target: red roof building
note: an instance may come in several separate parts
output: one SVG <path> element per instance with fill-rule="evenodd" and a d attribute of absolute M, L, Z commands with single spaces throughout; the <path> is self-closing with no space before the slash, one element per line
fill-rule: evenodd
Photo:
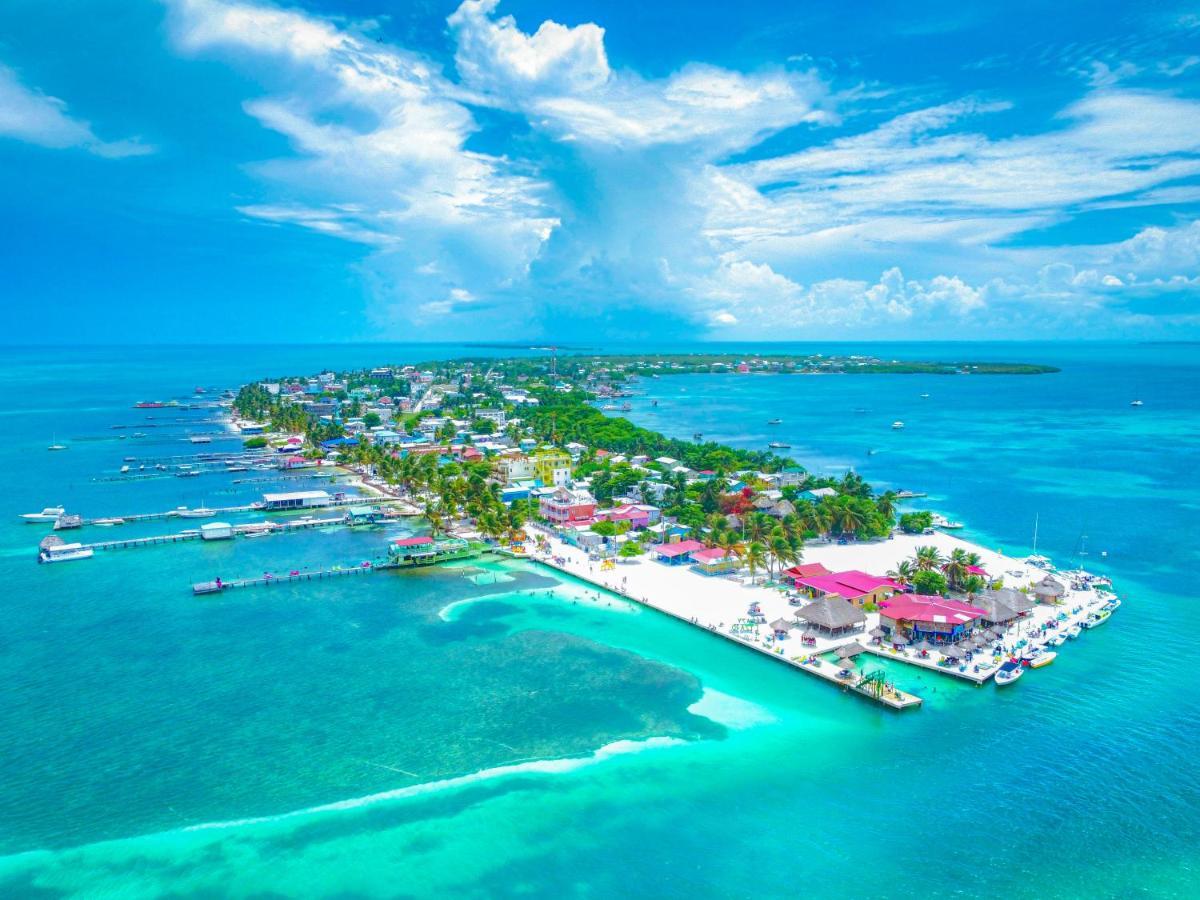
<path fill-rule="evenodd" d="M 794 585 L 814 598 L 839 596 L 859 606 L 869 602 L 877 604 L 892 595 L 903 591 L 903 586 L 890 579 L 856 570 L 849 570 L 842 572 L 794 578 Z"/>
<path fill-rule="evenodd" d="M 986 616 L 986 611 L 961 601 L 932 595 L 900 594 L 882 602 L 880 612 L 880 625 L 886 631 L 942 642 L 956 641 L 970 632 L 981 619 Z"/>

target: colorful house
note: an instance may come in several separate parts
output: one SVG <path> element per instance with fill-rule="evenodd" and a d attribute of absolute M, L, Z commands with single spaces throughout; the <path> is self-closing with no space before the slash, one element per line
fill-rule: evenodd
<path fill-rule="evenodd" d="M 595 512 L 596 500 L 587 490 L 559 486 L 553 493 L 540 497 L 539 509 L 542 516 L 551 522 L 559 525 L 582 522 L 590 522 Z"/>
<path fill-rule="evenodd" d="M 536 451 L 530 455 L 533 467 L 533 475 L 545 486 L 556 486 L 563 485 L 570 480 L 573 462 L 570 454 L 563 450 L 552 448 L 545 448 Z"/>
<path fill-rule="evenodd" d="M 929 595 L 903 594 L 888 599 L 881 604 L 880 617 L 880 626 L 888 636 L 902 635 L 912 640 L 926 640 L 941 644 L 952 643 L 970 635 L 973 630 L 987 615 L 985 610 L 958 600 Z"/>
<path fill-rule="evenodd" d="M 796 579 L 818 576 L 824 576 L 832 573 L 823 564 L 817 563 L 810 564 L 802 564 L 786 569 L 781 573 L 784 578 L 794 583 Z"/>
<path fill-rule="evenodd" d="M 673 543 L 655 545 L 649 548 L 649 552 L 659 561 L 669 565 L 684 565 L 692 562 L 690 554 L 707 549 L 704 544 L 695 540 L 684 540 Z"/>
<path fill-rule="evenodd" d="M 695 569 L 704 574 L 710 575 L 727 573 L 738 569 L 738 561 L 737 556 L 722 548 L 708 548 L 701 550 L 695 551 L 690 554 Z"/>
<path fill-rule="evenodd" d="M 661 517 L 661 512 L 657 507 L 646 504 L 625 504 L 597 514 L 597 518 L 602 518 L 614 522 L 628 521 L 632 529 L 642 529 L 658 522 Z"/>
<path fill-rule="evenodd" d="M 796 587 L 814 598 L 829 596 L 839 596 L 860 607 L 867 603 L 877 604 L 889 597 L 903 591 L 903 586 L 890 579 L 855 570 L 848 570 L 843 572 L 795 578 L 794 583 Z"/>

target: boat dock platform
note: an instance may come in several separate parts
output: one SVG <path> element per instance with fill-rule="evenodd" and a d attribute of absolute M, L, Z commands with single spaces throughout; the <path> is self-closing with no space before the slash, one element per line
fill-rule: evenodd
<path fill-rule="evenodd" d="M 976 684 L 981 685 L 990 679 L 999 668 L 993 665 L 983 672 L 974 672 L 969 666 L 965 671 L 961 671 L 956 667 L 938 665 L 935 660 L 905 655 L 893 650 L 886 649 L 878 646 L 862 646 L 869 653 L 881 658 L 921 668 L 944 675 L 956 677 Z"/>
<path fill-rule="evenodd" d="M 282 513 L 307 512 L 311 514 L 325 509 L 365 505 L 408 504 L 399 498 L 377 497 L 360 495 L 341 499 L 332 499 L 318 506 L 285 510 L 268 509 L 257 503 L 230 507 L 212 508 L 214 515 L 218 516 L 231 513 L 249 512 Z M 182 515 L 180 510 L 106 517 L 85 518 L 81 521 L 84 526 L 111 523 L 118 519 L 123 523 L 127 523 L 171 518 L 188 517 Z M 409 505 L 407 509 L 401 509 L 401 515 L 419 515 L 420 511 Z"/>
<path fill-rule="evenodd" d="M 590 583 L 598 588 L 659 612 L 708 633 L 822 679 L 847 691 L 897 711 L 920 706 L 923 702 L 920 697 L 895 688 L 886 692 L 878 692 L 865 685 L 840 677 L 832 665 L 827 668 L 804 663 L 800 657 L 794 659 L 751 642 L 737 635 L 726 633 L 712 626 L 702 625 L 674 611 L 656 604 L 646 598 L 640 598 L 591 578 L 587 575 L 557 564 L 552 559 L 534 555 L 523 557 Z"/>
<path fill-rule="evenodd" d="M 196 540 L 202 536 L 198 528 L 180 533 L 111 540 L 81 544 L 82 549 L 101 550 L 128 549 Z M 234 526 L 232 530 L 235 536 L 243 536 L 260 533 L 269 534 L 322 527 L 348 525 L 346 516 L 321 518 L 305 518 L 289 522 L 271 523 L 266 527 L 261 523 Z"/>

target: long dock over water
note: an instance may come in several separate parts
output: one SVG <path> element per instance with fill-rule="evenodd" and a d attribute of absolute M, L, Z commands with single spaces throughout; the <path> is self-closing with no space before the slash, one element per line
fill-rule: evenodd
<path fill-rule="evenodd" d="M 369 574 L 379 569 L 393 568 L 392 564 L 384 563 L 347 567 L 333 567 L 310 571 L 295 571 L 283 576 L 269 574 L 253 578 L 235 579 L 230 581 L 218 580 L 196 583 L 192 585 L 193 595 L 203 595 L 225 592 L 225 590 L 252 587 L 265 587 L 356 575 Z"/>
<path fill-rule="evenodd" d="M 406 501 L 398 498 L 356 496 L 342 499 L 332 499 L 318 506 L 309 507 L 306 511 L 313 512 L 330 508 L 370 505 L 400 505 L 399 515 L 404 516 L 421 516 L 421 511 Z M 105 517 L 83 518 L 82 525 L 109 524 L 118 519 L 125 523 L 172 518 L 188 517 L 180 510 L 171 510 L 163 512 L 157 512 Z M 212 508 L 214 515 L 247 512 L 282 513 L 304 511 L 299 509 L 268 509 L 258 503 L 230 507 Z"/>

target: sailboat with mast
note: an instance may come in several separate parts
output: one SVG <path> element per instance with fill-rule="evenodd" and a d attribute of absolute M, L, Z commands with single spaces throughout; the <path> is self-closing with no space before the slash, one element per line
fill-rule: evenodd
<path fill-rule="evenodd" d="M 1040 517 L 1040 513 L 1035 513 L 1035 520 L 1033 534 L 1033 553 L 1025 558 L 1024 562 L 1038 568 L 1047 569 L 1051 568 L 1051 559 L 1037 554 L 1038 536 Z"/>

